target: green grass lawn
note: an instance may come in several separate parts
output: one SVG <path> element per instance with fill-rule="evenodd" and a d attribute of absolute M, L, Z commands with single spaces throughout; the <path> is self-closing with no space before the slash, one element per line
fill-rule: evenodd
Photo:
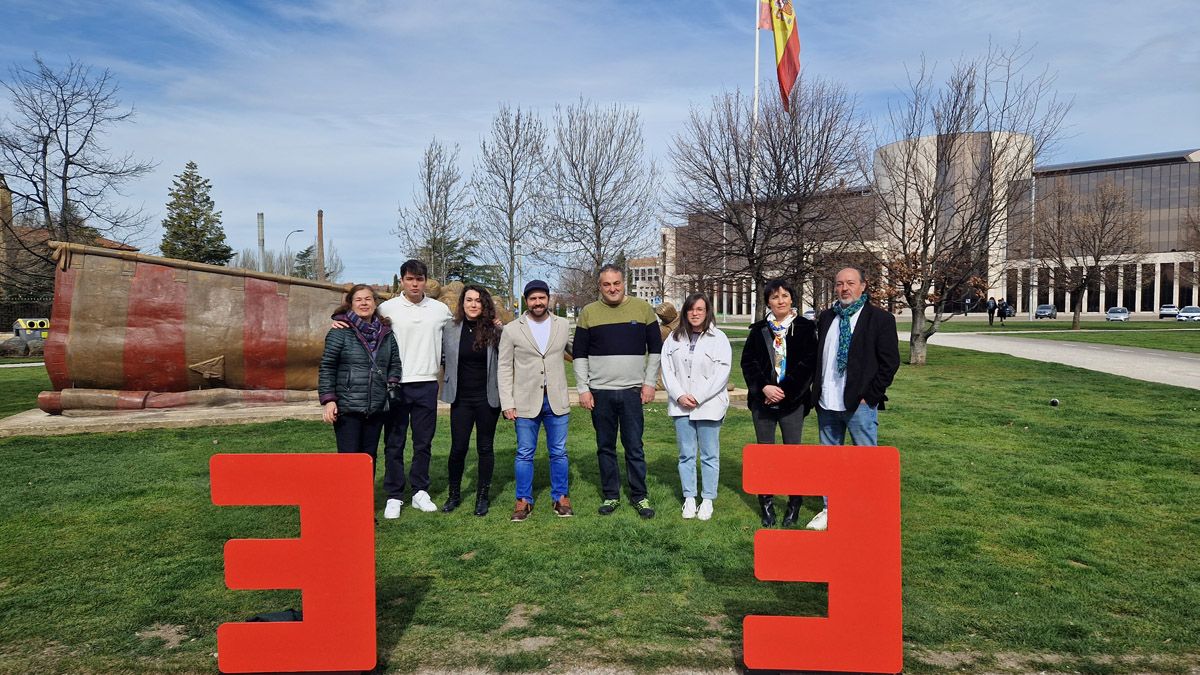
<path fill-rule="evenodd" d="M 1200 353 L 1200 330 L 1192 324 L 1193 330 L 1133 331 L 1073 331 L 1046 333 L 1027 333 L 1013 332 L 1017 337 L 1135 347 L 1194 353 Z"/>
<path fill-rule="evenodd" d="M 1200 454 L 1180 425 L 1200 414 L 1200 393 L 1070 368 L 932 346 L 929 367 L 902 367 L 881 420 L 880 442 L 901 448 L 906 671 L 935 672 L 931 651 L 960 654 L 963 670 L 994 669 L 999 654 L 1031 654 L 1031 670 L 1103 672 L 1183 672 L 1200 665 Z M 660 515 L 644 522 L 625 504 L 610 518 L 595 515 L 600 500 L 593 434 L 587 414 L 573 410 L 569 440 L 574 519 L 552 517 L 544 455 L 539 453 L 534 516 L 523 524 L 511 523 L 513 431 L 506 423 L 499 428 L 493 514 L 476 519 L 467 507 L 449 515 L 406 512 L 376 530 L 380 672 L 479 667 L 503 672 L 594 665 L 639 671 L 740 667 L 741 618 L 748 613 L 822 615 L 825 586 L 757 582 L 753 576 L 752 537 L 758 525 L 754 497 L 740 493 L 740 447 L 753 438 L 748 412 L 732 410 L 722 431 L 721 486 L 713 521 L 681 521 L 674 437 L 662 405 L 645 412 L 650 494 Z M 221 549 L 229 537 L 295 537 L 298 518 L 293 508 L 218 508 L 209 502 L 207 461 L 214 452 L 332 451 L 332 432 L 320 423 L 282 422 L 236 427 L 0 440 L 0 672 L 214 672 L 218 624 L 300 604 L 297 591 L 232 592 L 223 585 Z M 433 496 L 439 504 L 445 496 L 448 423 L 442 418 L 434 445 Z M 177 648 L 138 633 L 161 624 L 183 638 Z M 812 417 L 804 438 L 816 442 Z"/>
<path fill-rule="evenodd" d="M 22 367 L 20 368 L 0 368 L 0 391 L 4 392 L 0 399 L 0 418 L 9 416 L 36 407 L 37 395 L 42 391 L 51 389 L 49 378 L 44 367 Z"/>

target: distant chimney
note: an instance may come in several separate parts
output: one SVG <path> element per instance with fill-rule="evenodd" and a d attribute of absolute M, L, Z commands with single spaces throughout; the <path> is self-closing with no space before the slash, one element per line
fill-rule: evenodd
<path fill-rule="evenodd" d="M 7 225 L 11 224 L 13 216 L 12 209 L 12 196 L 7 185 L 4 175 L 0 173 L 0 224 Z"/>
<path fill-rule="evenodd" d="M 317 216 L 316 256 L 316 264 L 317 280 L 322 281 L 326 280 L 324 260 L 323 212 L 323 210 L 318 209 Z"/>
<path fill-rule="evenodd" d="M 259 271 L 265 271 L 265 222 L 263 213 L 259 212 L 257 215 L 258 252 L 259 261 L 258 266 Z"/>
<path fill-rule="evenodd" d="M 8 240 L 13 217 L 12 206 L 12 197 L 5 180 L 4 175 L 0 173 L 0 263 L 11 270 L 12 264 L 11 256 L 13 252 Z"/>

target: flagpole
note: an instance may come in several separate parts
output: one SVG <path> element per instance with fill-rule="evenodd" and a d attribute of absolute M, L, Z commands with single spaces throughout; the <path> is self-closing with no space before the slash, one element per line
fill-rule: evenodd
<path fill-rule="evenodd" d="M 761 0 L 755 0 L 755 21 L 754 28 L 755 42 L 754 77 L 752 123 L 749 158 L 750 164 L 750 174 L 751 230 L 750 235 L 751 249 L 757 253 L 757 242 L 756 238 L 757 220 L 756 193 L 755 189 L 757 162 L 755 149 L 759 118 L 760 51 L 760 38 L 759 17 L 761 13 Z M 750 306 L 751 322 L 757 320 L 757 285 L 755 276 L 751 273 L 750 286 Z"/>

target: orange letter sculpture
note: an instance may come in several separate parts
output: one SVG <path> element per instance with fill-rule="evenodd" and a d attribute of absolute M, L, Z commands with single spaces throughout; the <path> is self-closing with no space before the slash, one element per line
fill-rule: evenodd
<path fill-rule="evenodd" d="M 762 581 L 828 582 L 828 618 L 785 616 L 747 616 L 744 620 L 744 657 L 747 668 L 763 669 L 897 673 L 903 669 L 899 455 L 896 447 L 747 445 L 744 451 L 743 490 L 753 494 L 827 495 L 829 504 L 828 531 L 757 530 L 755 537 L 755 576 Z"/>
<path fill-rule="evenodd" d="M 372 464 L 369 455 L 356 454 L 280 454 L 214 455 L 210 462 L 212 498 L 216 505 L 300 505 L 300 537 L 296 539 L 235 539 L 225 543 L 226 583 L 233 590 L 298 589 L 302 590 L 303 622 L 224 623 L 217 632 L 219 670 L 226 673 L 371 670 L 376 664 L 375 578 Z"/>

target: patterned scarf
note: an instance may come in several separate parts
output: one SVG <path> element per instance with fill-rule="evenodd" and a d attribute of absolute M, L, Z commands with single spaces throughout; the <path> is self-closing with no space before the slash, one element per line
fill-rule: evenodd
<path fill-rule="evenodd" d="M 771 317 L 767 319 L 773 338 L 774 357 L 773 363 L 777 376 L 777 382 L 781 382 L 784 378 L 786 372 L 787 358 L 787 351 L 785 337 L 796 315 L 794 312 L 778 322 Z"/>
<path fill-rule="evenodd" d="M 373 359 L 377 351 L 384 333 L 384 326 L 377 313 L 369 320 L 364 320 L 352 311 L 345 314 L 345 321 L 350 324 L 359 340 L 366 348 Z"/>
<path fill-rule="evenodd" d="M 847 367 L 848 355 L 851 339 L 851 328 L 850 323 L 851 317 L 865 305 L 870 297 L 866 292 L 857 300 L 848 306 L 843 306 L 840 301 L 834 304 L 833 311 L 842 319 L 839 323 L 839 336 L 837 356 L 837 370 L 839 374 L 844 374 Z"/>

